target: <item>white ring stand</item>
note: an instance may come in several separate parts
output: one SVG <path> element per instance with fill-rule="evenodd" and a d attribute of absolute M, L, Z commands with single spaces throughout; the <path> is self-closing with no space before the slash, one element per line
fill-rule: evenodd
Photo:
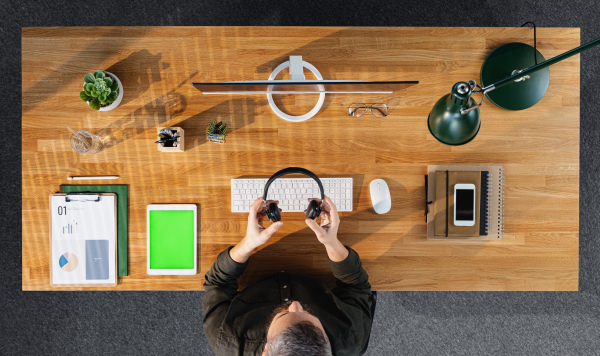
<path fill-rule="evenodd" d="M 272 94 L 269 92 L 273 89 L 273 85 L 269 85 L 267 96 L 269 105 L 274 112 L 281 118 L 287 121 L 296 122 L 306 121 L 316 115 L 323 106 L 325 98 L 325 92 L 319 93 L 319 98 L 317 103 L 313 109 L 306 114 L 297 116 L 287 114 L 281 111 L 274 102 Z M 289 61 L 284 62 L 275 68 L 267 80 L 273 81 L 277 75 L 284 69 L 290 67 L 290 71 L 292 74 L 292 80 L 296 80 L 293 72 L 298 68 L 293 68 L 289 65 L 295 56 L 291 56 Z M 323 80 L 323 78 L 318 70 L 311 64 L 305 61 L 301 61 L 302 68 L 306 68 L 313 73 L 318 80 Z M 319 90 L 324 92 L 324 87 L 322 84 L 318 84 Z M 303 73 L 301 80 L 304 80 Z"/>

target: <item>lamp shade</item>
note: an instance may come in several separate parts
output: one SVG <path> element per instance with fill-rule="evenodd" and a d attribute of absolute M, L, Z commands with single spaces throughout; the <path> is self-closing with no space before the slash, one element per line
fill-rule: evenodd
<path fill-rule="evenodd" d="M 456 146 L 465 144 L 471 141 L 478 133 L 481 125 L 479 109 L 475 109 L 462 114 L 460 109 L 476 106 L 477 104 L 471 96 L 472 92 L 472 88 L 467 82 L 459 82 L 454 85 L 451 93 L 446 95 L 439 99 L 433 107 L 428 118 L 428 127 L 432 135 L 443 144 Z"/>

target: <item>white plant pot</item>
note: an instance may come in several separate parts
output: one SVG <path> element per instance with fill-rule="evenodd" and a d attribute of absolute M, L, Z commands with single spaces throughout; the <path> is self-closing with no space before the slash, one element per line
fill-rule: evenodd
<path fill-rule="evenodd" d="M 119 87 L 118 97 L 117 98 L 114 102 L 109 105 L 105 107 L 100 107 L 99 111 L 108 111 L 112 110 L 118 106 L 122 100 L 123 96 L 123 88 L 122 84 L 117 76 L 107 71 L 103 72 L 108 75 L 114 80 L 118 83 Z M 89 100 L 87 103 L 88 103 L 89 106 Z"/>
<path fill-rule="evenodd" d="M 210 134 L 212 135 L 207 135 L 207 138 L 209 142 L 223 144 L 225 143 L 225 138 L 222 136 L 224 135 L 216 134 Z"/>

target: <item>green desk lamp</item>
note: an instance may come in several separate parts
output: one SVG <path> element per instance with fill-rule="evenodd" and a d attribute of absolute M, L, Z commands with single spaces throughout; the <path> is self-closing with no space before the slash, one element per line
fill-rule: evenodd
<path fill-rule="evenodd" d="M 534 106 L 544 95 L 549 85 L 549 66 L 600 44 L 600 38 L 592 41 L 538 64 L 537 60 L 545 60 L 539 51 L 528 45 L 521 43 L 509 43 L 499 47 L 490 54 L 484 62 L 481 73 L 481 86 L 473 80 L 466 82 L 459 82 L 454 85 L 451 93 L 444 96 L 433 106 L 428 118 L 428 126 L 431 133 L 437 140 L 444 144 L 457 146 L 465 144 L 473 140 L 479 131 L 481 125 L 479 108 L 487 95 L 491 102 L 502 108 L 510 110 L 521 110 Z M 479 104 L 470 96 L 474 93 L 483 93 L 483 98 Z M 503 87 L 511 83 L 516 83 L 508 87 Z M 531 55 L 532 51 L 536 54 L 535 58 Z"/>

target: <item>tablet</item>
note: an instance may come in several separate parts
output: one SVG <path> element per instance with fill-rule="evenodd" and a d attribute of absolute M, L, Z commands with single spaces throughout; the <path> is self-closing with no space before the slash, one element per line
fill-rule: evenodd
<path fill-rule="evenodd" d="M 149 204 L 147 208 L 147 274 L 152 275 L 195 275 L 197 270 L 197 208 L 195 204 Z"/>

